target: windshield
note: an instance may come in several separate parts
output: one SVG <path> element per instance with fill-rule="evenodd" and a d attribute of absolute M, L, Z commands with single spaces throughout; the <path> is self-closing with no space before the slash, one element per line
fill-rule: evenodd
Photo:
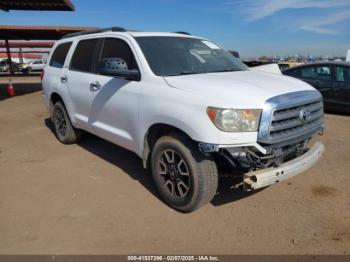
<path fill-rule="evenodd" d="M 244 71 L 248 68 L 238 59 L 212 42 L 200 39 L 180 37 L 137 37 L 135 38 L 142 50 L 151 68 L 156 75 L 161 76 L 172 76 L 190 74 L 195 74 L 219 72 Z"/>

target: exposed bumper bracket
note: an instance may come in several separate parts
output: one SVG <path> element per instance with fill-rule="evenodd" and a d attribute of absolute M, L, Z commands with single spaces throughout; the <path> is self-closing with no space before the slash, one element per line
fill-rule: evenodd
<path fill-rule="evenodd" d="M 299 174 L 305 171 L 311 167 L 319 160 L 321 156 L 324 151 L 324 146 L 321 142 L 317 142 L 311 149 L 299 157 L 287 162 L 276 168 L 272 168 L 264 169 L 247 173 L 244 176 L 244 188 L 247 190 L 253 190 L 271 185 L 278 182 L 282 181 Z"/>

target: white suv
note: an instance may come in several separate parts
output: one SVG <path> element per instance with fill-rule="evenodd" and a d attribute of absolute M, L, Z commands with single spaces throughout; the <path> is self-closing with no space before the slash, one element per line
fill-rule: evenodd
<path fill-rule="evenodd" d="M 45 62 L 42 60 L 37 60 L 33 61 L 28 62 L 30 63 L 24 64 L 22 65 L 22 69 L 21 67 L 23 73 L 28 73 L 34 71 L 42 71 L 45 66 Z"/>
<path fill-rule="evenodd" d="M 309 149 L 307 144 L 315 134 L 323 132 L 323 104 L 321 94 L 306 83 L 286 76 L 252 71 L 218 45 L 208 40 L 183 33 L 132 32 L 116 27 L 69 35 L 56 42 L 44 71 L 43 82 L 43 98 L 50 113 L 57 139 L 66 144 L 75 143 L 81 138 L 82 130 L 92 133 L 135 153 L 142 159 L 145 168 L 150 167 L 155 184 L 163 200 L 173 208 L 183 212 L 190 212 L 209 202 L 217 192 L 219 174 L 238 176 L 241 181 L 234 186 L 242 185 L 245 190 L 253 190 L 279 182 L 304 171 L 316 163 L 324 151 L 324 146 L 318 141 Z"/>

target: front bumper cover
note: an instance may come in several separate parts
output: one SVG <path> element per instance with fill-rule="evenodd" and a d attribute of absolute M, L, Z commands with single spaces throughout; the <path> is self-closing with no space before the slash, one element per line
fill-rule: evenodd
<path fill-rule="evenodd" d="M 305 171 L 311 167 L 319 160 L 323 153 L 325 148 L 321 142 L 317 142 L 311 149 L 302 155 L 275 168 L 269 168 L 256 171 L 249 172 L 244 175 L 244 188 L 247 190 L 253 190 L 271 185 L 278 182 L 282 181 L 299 174 Z"/>

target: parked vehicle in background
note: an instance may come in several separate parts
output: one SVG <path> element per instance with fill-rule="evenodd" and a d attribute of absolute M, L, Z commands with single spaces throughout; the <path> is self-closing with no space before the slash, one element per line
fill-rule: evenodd
<path fill-rule="evenodd" d="M 324 151 L 324 146 L 320 141 L 308 147 L 310 139 L 323 130 L 323 106 L 321 94 L 305 82 L 281 75 L 249 70 L 243 63 L 216 44 L 206 39 L 181 33 L 130 32 L 122 28 L 110 28 L 69 35 L 55 43 L 43 73 L 43 99 L 50 113 L 56 137 L 64 144 L 76 143 L 81 137 L 83 129 L 138 154 L 143 161 L 144 167 L 151 169 L 154 182 L 164 202 L 182 212 L 191 212 L 210 202 L 216 193 L 220 174 L 237 176 L 241 182 L 235 186 L 242 186 L 247 190 L 253 190 L 271 185 L 301 173 L 316 163 Z"/>
<path fill-rule="evenodd" d="M 290 68 L 290 65 L 287 63 L 278 63 L 278 65 L 281 71 L 282 71 L 286 70 Z"/>
<path fill-rule="evenodd" d="M 275 63 L 270 63 L 272 64 L 268 64 L 252 67 L 249 69 L 253 71 L 258 71 L 267 73 L 282 74 L 280 69 L 279 65 Z"/>
<path fill-rule="evenodd" d="M 0 63 L 0 72 L 6 72 L 8 69 L 8 61 L 6 60 L 2 60 Z"/>
<path fill-rule="evenodd" d="M 234 56 L 236 58 L 240 58 L 239 52 L 232 50 L 228 50 L 228 52 Z"/>
<path fill-rule="evenodd" d="M 23 73 L 28 73 L 34 71 L 42 71 L 45 66 L 45 62 L 42 60 L 35 60 L 21 66 L 21 69 Z"/>
<path fill-rule="evenodd" d="M 252 67 L 264 65 L 271 64 L 271 62 L 268 62 L 253 60 L 249 61 L 242 61 L 243 63 L 249 67 Z"/>
<path fill-rule="evenodd" d="M 0 63 L 0 72 L 9 72 L 10 70 L 9 63 L 7 59 L 6 60 L 2 60 Z M 12 67 L 14 71 L 15 72 L 19 71 L 19 64 L 15 62 L 12 61 Z"/>
<path fill-rule="evenodd" d="M 327 110 L 339 112 L 350 113 L 350 63 L 346 62 L 319 62 L 317 63 L 307 64 L 282 71 L 283 74 L 300 79 L 308 83 L 320 91 L 323 97 L 325 108 Z"/>

